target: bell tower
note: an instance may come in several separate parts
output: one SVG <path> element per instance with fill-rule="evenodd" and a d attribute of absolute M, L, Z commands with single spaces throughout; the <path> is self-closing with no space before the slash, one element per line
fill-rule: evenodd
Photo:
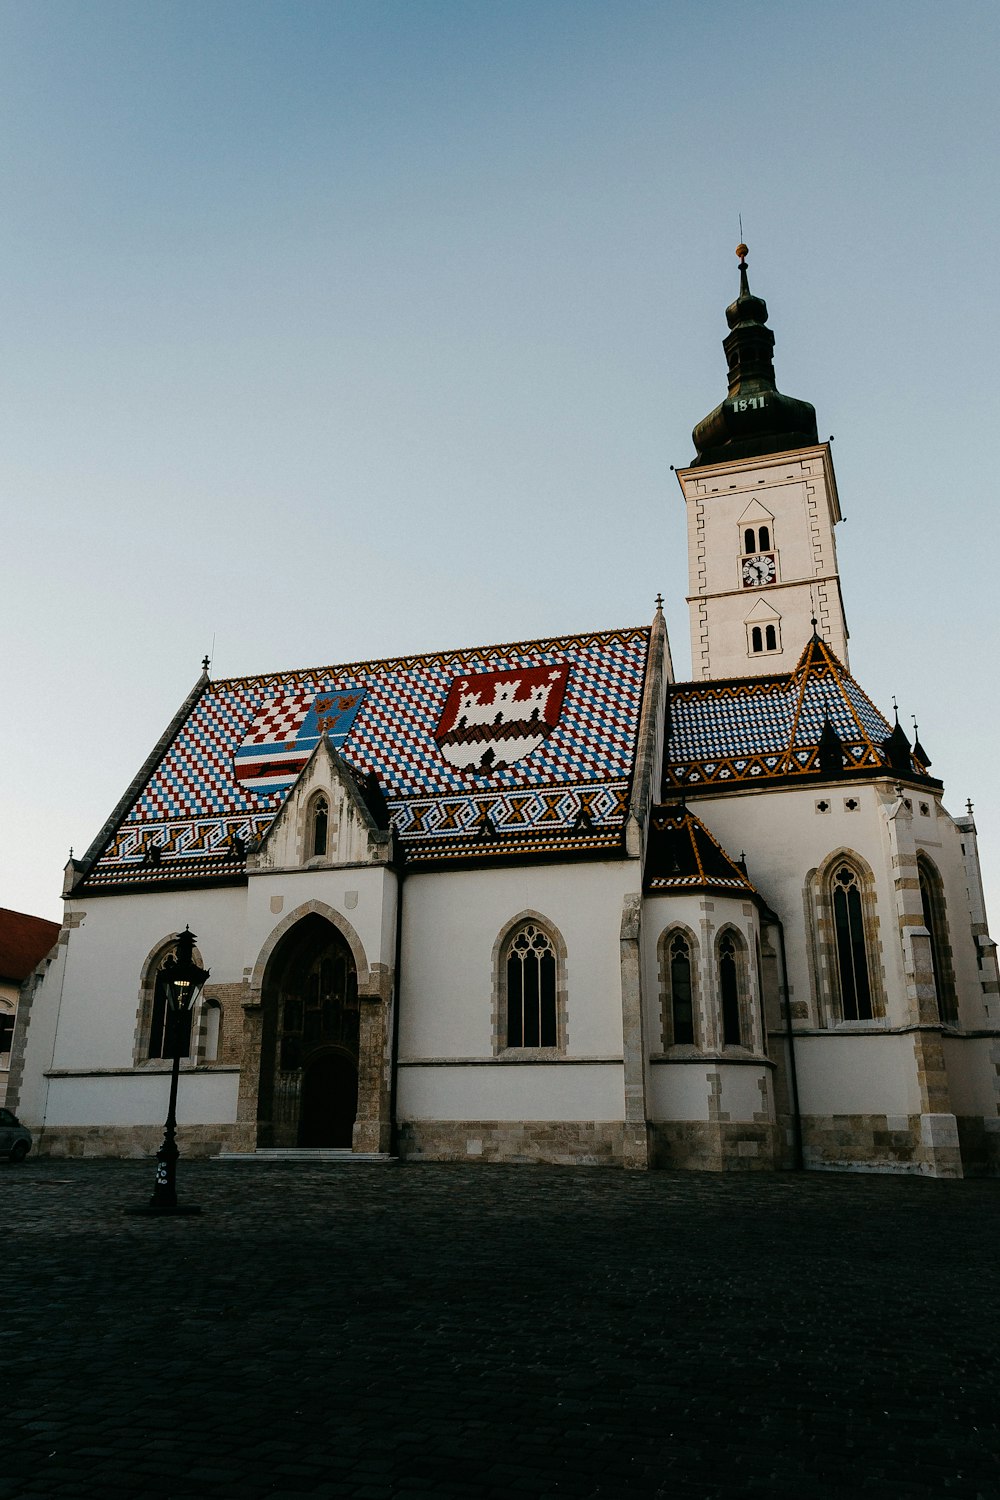
<path fill-rule="evenodd" d="M 773 362 L 774 334 L 766 325 L 767 304 L 749 290 L 745 244 L 739 247 L 740 295 L 725 311 L 730 331 L 724 342 L 729 368 L 728 397 L 694 428 L 695 460 L 677 473 L 688 512 L 689 590 L 693 679 L 757 676 L 792 670 L 815 629 L 847 666 L 847 631 L 837 566 L 834 526 L 842 519 L 829 443 L 819 443 L 814 407 L 777 391 Z"/>

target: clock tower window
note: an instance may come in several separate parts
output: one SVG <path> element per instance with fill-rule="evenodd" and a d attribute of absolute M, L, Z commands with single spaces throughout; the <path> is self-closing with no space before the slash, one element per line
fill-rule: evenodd
<path fill-rule="evenodd" d="M 744 557 L 759 553 L 769 552 L 771 548 L 770 531 L 768 525 L 762 525 L 758 527 L 745 527 L 743 533 L 743 549 Z"/>
<path fill-rule="evenodd" d="M 761 620 L 750 620 L 746 621 L 748 644 L 748 654 L 752 656 L 764 654 L 777 654 L 781 650 L 780 627 L 780 619 Z"/>

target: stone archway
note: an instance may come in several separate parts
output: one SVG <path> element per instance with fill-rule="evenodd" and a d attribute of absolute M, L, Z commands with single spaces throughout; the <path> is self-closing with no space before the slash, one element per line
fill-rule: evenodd
<path fill-rule="evenodd" d="M 283 971 L 298 943 L 321 932 L 339 934 L 354 971 L 358 1024 L 357 1036 L 347 1045 L 334 1039 L 325 1043 L 351 1057 L 357 1068 L 357 1105 L 351 1145 L 358 1152 L 387 1152 L 390 1144 L 392 969 L 381 962 L 369 962 L 358 933 L 343 914 L 319 900 L 310 900 L 283 917 L 260 950 L 245 992 L 239 1096 L 234 1144 L 237 1150 L 252 1151 L 258 1147 L 298 1144 L 303 1077 L 301 1071 L 280 1068 L 278 1001 Z"/>
<path fill-rule="evenodd" d="M 295 923 L 277 943 L 266 965 L 261 990 L 261 1022 L 257 1103 L 257 1144 L 263 1146 L 351 1146 L 356 1113 L 360 1039 L 360 1008 L 357 970 L 351 947 L 335 925 L 314 912 Z"/>

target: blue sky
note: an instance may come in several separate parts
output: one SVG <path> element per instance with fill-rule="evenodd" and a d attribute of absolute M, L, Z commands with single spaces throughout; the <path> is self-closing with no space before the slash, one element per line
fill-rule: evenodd
<path fill-rule="evenodd" d="M 647 621 L 662 589 L 678 676 L 688 672 L 685 517 L 671 467 L 691 460 L 690 428 L 725 394 L 724 307 L 734 294 L 739 213 L 751 251 L 751 283 L 769 302 L 780 388 L 816 405 L 821 436 L 832 434 L 845 524 L 838 538 L 854 671 L 880 706 L 914 714 L 954 812 L 974 798 L 994 900 L 1000 903 L 1000 794 L 995 789 L 996 531 L 994 265 L 1000 243 L 996 82 L 1000 11 L 995 4 L 561 3 L 228 3 L 8 3 L 0 4 L 0 496 L 4 517 L 4 722 L 0 730 L 0 904 L 55 917 L 66 850 L 85 848 L 195 679 L 206 650 L 219 676 Z"/>

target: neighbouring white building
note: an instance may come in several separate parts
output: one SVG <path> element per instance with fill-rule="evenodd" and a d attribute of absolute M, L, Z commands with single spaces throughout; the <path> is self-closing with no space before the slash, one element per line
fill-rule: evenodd
<path fill-rule="evenodd" d="M 675 681 L 662 613 L 635 627 L 214 682 L 204 673 L 84 857 L 66 867 L 65 917 L 56 959 L 20 1009 L 9 1098 L 50 1154 L 136 1154 L 157 1148 L 173 1044 L 184 1058 L 179 1103 L 181 1149 L 205 1153 L 336 1145 L 418 1159 L 522 1160 L 700 1168 L 864 1167 L 951 1176 L 997 1170 L 1000 1159 L 1000 1013 L 994 945 L 987 935 L 973 819 L 949 814 L 926 752 L 877 709 L 851 675 L 834 535 L 840 512 L 830 447 L 818 441 L 814 408 L 776 391 L 766 305 L 749 291 L 743 246 L 738 297 L 728 310 L 729 395 L 695 430 L 696 458 L 678 477 L 688 515 L 692 678 Z M 189 1027 L 173 1034 L 160 971 L 189 924 L 211 978 Z"/>

